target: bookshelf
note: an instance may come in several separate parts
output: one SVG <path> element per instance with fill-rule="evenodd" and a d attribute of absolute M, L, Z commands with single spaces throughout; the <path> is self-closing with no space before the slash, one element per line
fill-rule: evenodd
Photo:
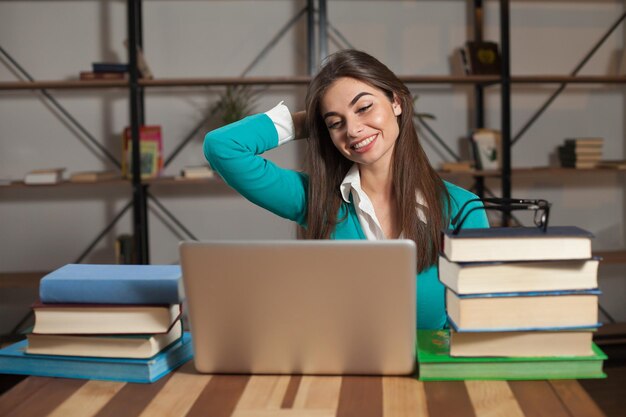
<path fill-rule="evenodd" d="M 68 80 L 48 80 L 29 82 L 0 82 L 0 91 L 57 90 L 93 90 L 98 93 L 104 90 L 127 91 L 130 98 L 129 124 L 138 127 L 144 118 L 143 94 L 149 89 L 182 87 L 186 88 L 240 85 L 304 86 L 312 79 L 307 75 L 275 77 L 258 76 L 250 77 L 208 77 L 139 79 L 136 72 L 127 80 L 102 80 L 90 81 Z M 626 83 L 626 76 L 566 76 L 554 74 L 519 75 L 511 74 L 508 67 L 510 59 L 510 1 L 499 0 L 501 36 L 500 41 L 504 63 L 502 74 L 491 76 L 406 75 L 400 77 L 406 84 L 423 85 L 459 85 L 474 87 L 477 96 L 482 96 L 482 90 L 498 84 L 502 90 L 502 121 L 511 120 L 511 85 L 552 84 L 621 85 Z M 529 175 L 568 176 L 573 175 L 582 176 L 613 171 L 621 175 L 621 171 L 603 170 L 578 170 L 555 168 L 512 168 L 510 162 L 511 144 L 505 148 L 509 153 L 508 161 L 500 172 L 441 173 L 444 178 L 455 178 L 462 177 L 479 180 L 497 178 L 504 194 L 510 192 L 512 181 L 516 178 Z M 135 233 L 147 244 L 148 227 L 145 211 L 147 188 L 153 186 L 168 187 L 172 184 L 183 185 L 187 188 L 205 184 L 205 180 L 176 180 L 169 178 L 146 180 L 136 178 L 131 181 L 123 180 L 90 184 L 99 187 L 124 187 L 129 184 L 134 195 L 135 221 Z M 128 15 L 128 37 L 131 44 L 142 46 L 142 1 L 129 1 L 125 4 Z M 474 28 L 473 35 L 468 30 L 468 37 L 479 39 L 483 37 L 482 18 L 483 1 L 467 2 L 468 19 Z M 130 48 L 129 61 L 132 69 L 136 71 L 136 56 L 132 53 L 135 48 Z M 31 186 L 15 183 L 4 187 L 25 189 Z M 485 125 L 478 114 L 472 125 L 480 127 Z M 83 184 L 63 183 L 59 187 L 83 187 Z M 478 97 L 475 101 L 477 110 L 483 108 L 484 104 Z M 503 123 L 503 136 L 510 136 L 509 128 Z M 149 248 L 144 250 L 144 262 L 149 262 Z M 322 0 L 319 4 L 326 4 L 327 0 Z"/>

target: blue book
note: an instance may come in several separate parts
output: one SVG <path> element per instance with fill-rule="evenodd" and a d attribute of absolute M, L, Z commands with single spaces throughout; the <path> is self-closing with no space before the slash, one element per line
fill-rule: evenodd
<path fill-rule="evenodd" d="M 18 342 L 0 350 L 0 374 L 11 374 L 101 380 L 142 383 L 152 383 L 188 361 L 193 357 L 193 352 L 190 333 L 186 332 L 183 337 L 153 357 L 148 359 L 105 358 L 91 357 L 40 355 L 26 354 L 27 340 Z"/>
<path fill-rule="evenodd" d="M 442 252 L 448 260 L 455 262 L 527 261 L 588 259 L 592 258 L 591 247 L 592 233 L 575 226 L 553 226 L 544 231 L 536 227 L 504 227 L 473 229 L 461 229 L 457 235 L 451 229 L 444 232 Z"/>
<path fill-rule="evenodd" d="M 109 63 L 105 62 L 101 63 L 96 63 L 92 63 L 92 68 L 93 72 L 121 72 L 123 73 L 128 72 L 128 64 L 120 63 Z"/>
<path fill-rule="evenodd" d="M 45 304 L 56 303 L 107 304 L 176 304 L 181 302 L 182 297 L 179 291 L 181 276 L 181 270 L 179 265 L 108 265 L 68 264 L 48 274 L 41 280 L 39 293 L 41 302 Z"/>

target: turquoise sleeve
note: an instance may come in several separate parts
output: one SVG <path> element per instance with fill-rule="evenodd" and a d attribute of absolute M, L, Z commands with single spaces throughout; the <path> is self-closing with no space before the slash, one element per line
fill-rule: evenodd
<path fill-rule="evenodd" d="M 229 185 L 248 200 L 284 218 L 295 221 L 301 225 L 305 224 L 308 178 L 305 174 L 279 167 L 274 163 L 259 156 L 263 153 L 278 146 L 278 134 L 271 119 L 265 114 L 256 114 L 208 133 L 205 137 L 203 150 L 206 158 L 210 165 L 224 180 Z"/>
<path fill-rule="evenodd" d="M 447 318 L 445 304 L 445 286 L 439 281 L 438 272 L 438 267 L 436 264 L 421 272 L 417 277 L 417 327 L 420 329 L 440 329 L 446 327 L 447 323 Z M 451 218 L 456 215 L 465 202 L 477 198 L 474 194 L 457 186 L 446 182 L 446 186 L 449 192 L 451 200 Z M 463 228 L 485 228 L 489 226 L 485 211 L 479 209 L 472 212 L 464 223 Z M 478 207 L 482 206 L 482 202 L 478 201 L 469 203 L 464 211 L 472 207 Z"/>

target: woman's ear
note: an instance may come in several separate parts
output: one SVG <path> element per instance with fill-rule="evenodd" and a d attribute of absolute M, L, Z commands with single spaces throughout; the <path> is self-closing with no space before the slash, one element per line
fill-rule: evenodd
<path fill-rule="evenodd" d="M 395 116 L 398 116 L 402 114 L 402 109 L 400 101 L 397 95 L 394 93 L 393 97 L 392 106 L 393 111 Z"/>

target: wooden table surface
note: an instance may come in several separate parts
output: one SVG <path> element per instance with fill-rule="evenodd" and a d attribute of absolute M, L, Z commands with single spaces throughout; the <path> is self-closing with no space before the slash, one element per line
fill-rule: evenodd
<path fill-rule="evenodd" d="M 0 416 L 116 417 L 137 416 L 173 416 L 299 417 L 352 416 L 356 417 L 429 416 L 433 417 L 498 416 L 595 417 L 604 415 L 576 380 L 548 381 L 496 381 L 422 382 L 410 377 L 363 377 L 208 375 L 197 374 L 190 361 L 173 373 L 152 384 L 129 384 L 118 382 L 37 377 L 28 377 L 0 397 Z"/>

